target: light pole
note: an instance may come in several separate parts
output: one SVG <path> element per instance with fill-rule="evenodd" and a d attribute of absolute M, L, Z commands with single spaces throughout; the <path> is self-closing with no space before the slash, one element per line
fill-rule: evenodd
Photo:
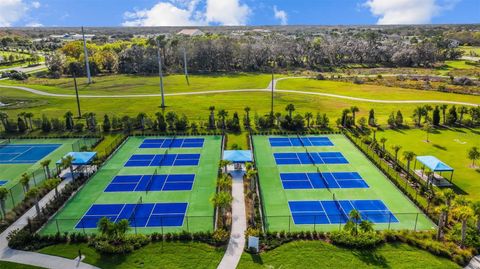
<path fill-rule="evenodd" d="M 72 75 L 74 80 L 74 84 L 76 96 L 77 106 L 78 114 L 78 118 L 81 118 L 81 114 L 80 103 L 77 84 L 75 73 L 72 69 Z"/>
<path fill-rule="evenodd" d="M 156 41 L 158 49 L 157 50 L 157 55 L 159 67 L 160 86 L 161 94 L 161 107 L 162 109 L 165 108 L 164 92 L 163 77 L 162 66 L 162 62 L 160 50 L 160 43 L 158 39 L 158 37 Z"/>

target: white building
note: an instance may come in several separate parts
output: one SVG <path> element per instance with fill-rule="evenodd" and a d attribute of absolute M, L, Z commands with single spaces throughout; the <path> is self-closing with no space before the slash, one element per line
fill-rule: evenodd
<path fill-rule="evenodd" d="M 181 35 L 190 36 L 190 37 L 204 35 L 204 34 L 205 33 L 198 29 L 182 29 L 181 31 L 177 33 L 177 35 Z"/>

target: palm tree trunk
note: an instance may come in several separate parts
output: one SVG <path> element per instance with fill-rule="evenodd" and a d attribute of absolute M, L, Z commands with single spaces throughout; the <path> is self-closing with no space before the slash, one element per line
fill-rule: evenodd
<path fill-rule="evenodd" d="M 442 236 L 443 224 L 444 217 L 444 213 L 441 213 L 440 217 L 439 218 L 438 228 L 437 233 L 437 240 L 440 240 Z"/>
<path fill-rule="evenodd" d="M 72 180 L 73 182 L 75 180 L 73 168 L 72 164 L 70 167 L 70 169 Z"/>
<path fill-rule="evenodd" d="M 3 199 L 1 200 L 0 201 L 0 207 L 2 211 L 3 218 L 6 218 L 6 213 L 5 204 L 5 200 Z"/>
<path fill-rule="evenodd" d="M 477 217 L 477 229 L 480 233 L 480 215 L 478 216 Z"/>
<path fill-rule="evenodd" d="M 35 200 L 35 206 L 37 214 L 37 216 L 40 216 L 41 215 L 40 210 L 38 198 L 35 198 L 36 202 Z"/>

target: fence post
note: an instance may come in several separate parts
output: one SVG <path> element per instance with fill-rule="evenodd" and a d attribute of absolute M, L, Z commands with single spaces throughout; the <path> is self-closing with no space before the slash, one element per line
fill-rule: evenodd
<path fill-rule="evenodd" d="M 316 215 L 314 215 L 314 232 L 316 232 Z"/>
<path fill-rule="evenodd" d="M 189 227 L 188 216 L 185 216 L 186 220 L 187 232 L 191 232 L 189 230 Z"/>
<path fill-rule="evenodd" d="M 389 216 L 388 229 L 389 230 L 390 230 L 391 222 L 391 218 L 392 214 L 390 212 Z"/>
<path fill-rule="evenodd" d="M 137 235 L 137 231 L 136 218 L 134 214 L 133 218 L 134 222 L 134 230 L 136 235 Z"/>
<path fill-rule="evenodd" d="M 12 189 L 9 190 L 12 201 L 12 210 L 15 206 L 15 202 L 12 191 L 10 190 Z"/>
<path fill-rule="evenodd" d="M 416 216 L 414 228 L 414 231 L 416 231 L 417 224 L 419 213 L 417 213 Z"/>

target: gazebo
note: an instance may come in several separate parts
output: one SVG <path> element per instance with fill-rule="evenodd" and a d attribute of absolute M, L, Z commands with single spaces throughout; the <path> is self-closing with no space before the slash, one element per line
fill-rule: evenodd
<path fill-rule="evenodd" d="M 70 156 L 73 158 L 72 163 L 75 172 L 88 174 L 92 173 L 96 170 L 94 165 L 92 165 L 93 161 L 97 155 L 97 152 L 70 152 L 66 154 L 66 155 L 56 162 L 57 168 L 58 169 L 59 169 L 62 163 L 62 161 L 65 157 Z"/>
<path fill-rule="evenodd" d="M 453 175 L 454 169 L 443 162 L 434 156 L 417 156 L 415 162 L 414 166 L 414 170 L 420 177 L 425 178 L 425 168 L 428 168 L 433 174 L 433 178 L 432 183 L 438 186 L 452 186 Z M 450 179 L 447 181 L 441 174 L 446 172 L 450 172 Z M 416 170 L 417 161 L 422 164 L 422 170 Z"/>
<path fill-rule="evenodd" d="M 241 169 L 241 164 L 248 162 L 252 162 L 252 152 L 249 150 L 225 150 L 223 153 L 223 158 L 221 159 L 226 160 L 232 162 L 235 166 L 236 169 Z"/>

